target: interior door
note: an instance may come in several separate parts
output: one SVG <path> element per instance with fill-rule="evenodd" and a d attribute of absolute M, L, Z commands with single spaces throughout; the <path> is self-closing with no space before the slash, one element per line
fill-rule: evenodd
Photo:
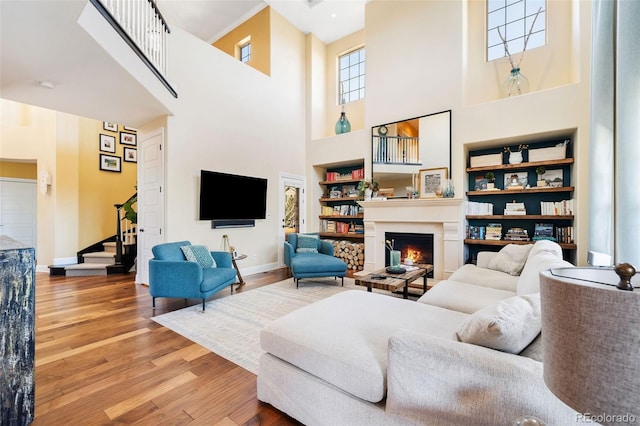
<path fill-rule="evenodd" d="M 0 235 L 4 235 L 36 249 L 37 239 L 37 198 L 36 181 L 28 179 L 0 178 Z"/>
<path fill-rule="evenodd" d="M 282 174 L 280 176 L 280 214 L 281 224 L 278 241 L 278 248 L 280 265 L 283 265 L 283 253 L 282 248 L 287 234 L 301 232 L 305 232 L 306 226 L 304 218 L 305 194 L 304 188 L 306 180 L 302 177 Z"/>
<path fill-rule="evenodd" d="M 151 250 L 153 246 L 163 242 L 164 238 L 162 234 L 164 225 L 164 160 L 163 149 L 164 133 L 162 128 L 145 135 L 141 138 L 138 156 L 138 221 L 136 283 L 148 283 L 148 262 L 153 256 Z"/>

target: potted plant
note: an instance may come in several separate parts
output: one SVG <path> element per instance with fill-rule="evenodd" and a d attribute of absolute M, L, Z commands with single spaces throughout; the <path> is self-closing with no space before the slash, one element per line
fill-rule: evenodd
<path fill-rule="evenodd" d="M 370 200 L 374 193 L 379 190 L 379 186 L 377 182 L 372 179 L 371 180 L 361 179 L 358 185 L 358 190 L 361 198 L 365 200 Z"/>
<path fill-rule="evenodd" d="M 485 178 L 487 179 L 487 189 L 494 189 L 495 187 L 495 174 L 492 172 L 490 171 L 485 174 Z"/>
<path fill-rule="evenodd" d="M 547 184 L 546 180 L 542 179 L 542 176 L 546 171 L 545 167 L 541 166 L 538 166 L 535 171 L 537 175 L 537 185 L 538 187 L 542 187 L 547 186 Z"/>

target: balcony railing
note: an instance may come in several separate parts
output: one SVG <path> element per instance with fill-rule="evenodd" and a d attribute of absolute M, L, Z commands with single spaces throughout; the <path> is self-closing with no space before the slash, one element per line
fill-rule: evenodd
<path fill-rule="evenodd" d="M 154 1 L 155 0 L 89 0 L 157 77 L 176 99 L 178 95 L 167 80 L 168 58 L 168 39 L 170 30 L 167 24 Z"/>
<path fill-rule="evenodd" d="M 387 136 L 381 136 L 373 135 L 373 164 L 393 164 L 416 165 L 420 165 L 419 137 Z"/>

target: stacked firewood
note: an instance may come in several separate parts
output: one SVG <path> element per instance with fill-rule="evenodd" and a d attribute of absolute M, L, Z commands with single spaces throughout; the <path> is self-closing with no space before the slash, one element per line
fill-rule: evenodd
<path fill-rule="evenodd" d="M 359 271 L 363 269 L 364 261 L 364 243 L 359 243 L 343 240 L 333 240 L 334 250 L 334 256 L 339 258 L 344 261 L 347 265 L 348 270 Z"/>

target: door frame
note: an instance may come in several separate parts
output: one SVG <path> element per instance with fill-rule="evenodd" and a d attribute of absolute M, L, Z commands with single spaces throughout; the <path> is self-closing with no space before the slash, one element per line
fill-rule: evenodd
<path fill-rule="evenodd" d="M 285 202 L 284 191 L 286 186 L 292 186 L 300 188 L 299 212 L 300 222 L 300 227 L 299 232 L 306 232 L 306 177 L 304 176 L 281 172 L 280 171 L 279 178 L 278 192 L 279 206 L 279 212 L 277 225 L 278 227 L 277 237 L 278 257 L 278 263 L 280 267 L 284 266 L 284 261 L 283 250 L 285 238 L 284 228 L 282 225 L 284 218 Z"/>

